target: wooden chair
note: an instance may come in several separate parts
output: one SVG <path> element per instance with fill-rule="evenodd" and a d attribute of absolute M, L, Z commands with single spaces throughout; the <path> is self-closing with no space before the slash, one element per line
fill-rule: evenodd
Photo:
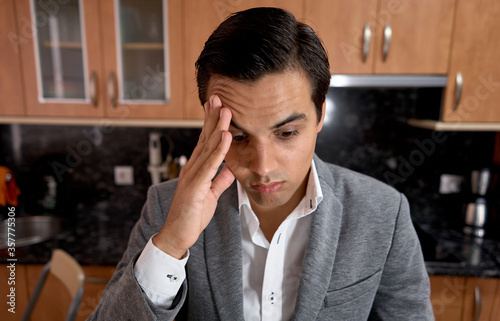
<path fill-rule="evenodd" d="M 75 317 L 82 299 L 84 281 L 85 277 L 82 268 L 76 260 L 66 252 L 60 249 L 55 249 L 52 253 L 51 259 L 44 267 L 35 287 L 33 294 L 30 298 L 26 309 L 22 318 L 22 321 L 28 321 L 35 306 L 49 272 L 57 278 L 58 278 L 68 291 L 72 300 L 66 316 L 66 321 L 73 321 Z"/>

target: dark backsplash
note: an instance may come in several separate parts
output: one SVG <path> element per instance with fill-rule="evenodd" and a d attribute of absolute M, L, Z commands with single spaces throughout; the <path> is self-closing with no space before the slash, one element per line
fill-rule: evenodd
<path fill-rule="evenodd" d="M 439 110 L 440 93 L 435 90 L 400 89 L 382 90 L 333 88 L 328 97 L 327 117 L 323 131 L 319 134 L 316 152 L 322 159 L 372 176 L 393 186 L 408 196 L 414 214 L 423 215 L 444 215 L 448 217 L 460 217 L 462 195 L 439 195 L 439 176 L 444 173 L 470 176 L 471 170 L 492 165 L 495 133 L 483 132 L 438 132 L 410 127 L 403 122 L 404 118 L 414 115 L 418 109 Z M 18 215 L 35 215 L 43 213 L 41 202 L 47 191 L 44 176 L 51 175 L 56 178 L 58 195 L 55 213 L 77 224 L 79 213 L 93 213 L 97 213 L 115 225 L 126 225 L 128 232 L 139 216 L 151 179 L 147 170 L 149 133 L 155 131 L 170 137 L 174 141 L 173 156 L 185 155 L 189 156 L 197 141 L 200 129 L 70 126 L 16 125 L 0 125 L 0 164 L 12 169 L 22 193 L 17 211 Z M 117 165 L 133 165 L 135 182 L 133 186 L 118 186 L 114 184 L 113 168 Z M 169 145 L 165 139 L 164 157 Z M 121 237 L 126 240 L 128 233 Z"/>

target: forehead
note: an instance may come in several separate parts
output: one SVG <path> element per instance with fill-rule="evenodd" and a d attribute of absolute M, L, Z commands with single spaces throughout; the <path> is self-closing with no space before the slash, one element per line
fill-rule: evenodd
<path fill-rule="evenodd" d="M 212 95 L 218 95 L 221 99 L 223 106 L 231 109 L 233 116 L 233 121 L 237 124 L 250 123 L 251 126 L 258 124 L 264 125 L 268 123 L 274 123 L 294 113 L 304 113 L 308 115 L 316 112 L 311 97 L 310 83 L 307 78 L 303 73 L 296 71 L 288 71 L 282 73 L 265 75 L 261 80 L 253 82 L 245 82 L 237 81 L 221 76 L 214 76 L 210 79 L 208 87 L 208 98 Z"/>

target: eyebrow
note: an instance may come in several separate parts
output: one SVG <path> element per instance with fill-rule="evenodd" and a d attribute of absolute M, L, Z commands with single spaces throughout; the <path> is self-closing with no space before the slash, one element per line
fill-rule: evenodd
<path fill-rule="evenodd" d="M 307 120 L 307 116 L 303 113 L 293 113 L 285 119 L 274 125 L 269 128 L 272 129 L 276 129 L 281 127 L 289 123 L 300 120 Z M 232 120 L 231 119 L 230 124 L 230 125 L 238 130 L 245 131 L 242 127 L 238 125 Z"/>

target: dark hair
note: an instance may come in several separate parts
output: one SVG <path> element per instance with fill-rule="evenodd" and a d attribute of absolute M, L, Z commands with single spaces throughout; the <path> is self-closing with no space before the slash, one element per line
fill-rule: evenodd
<path fill-rule="evenodd" d="M 330 81 L 329 63 L 326 52 L 320 40 L 310 26 L 297 21 L 291 13 L 285 10 L 276 8 L 254 8 L 244 11 L 238 12 L 232 15 L 219 25 L 206 42 L 204 48 L 196 62 L 197 78 L 199 97 L 202 104 L 206 101 L 208 83 L 211 76 L 216 75 L 224 76 L 239 81 L 256 81 L 268 74 L 282 72 L 295 69 L 305 72 L 310 82 L 312 90 L 311 98 L 315 105 L 319 121 L 322 115 L 322 106 L 327 93 Z"/>

